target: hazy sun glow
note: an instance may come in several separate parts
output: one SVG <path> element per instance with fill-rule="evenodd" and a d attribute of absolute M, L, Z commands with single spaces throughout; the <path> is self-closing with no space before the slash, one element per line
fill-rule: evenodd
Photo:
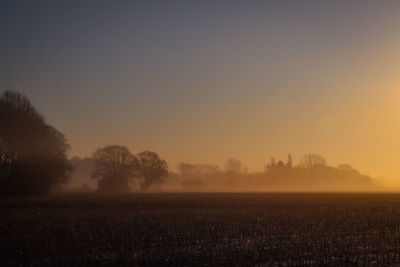
<path fill-rule="evenodd" d="M 0 21 L 7 29 L 0 47 L 2 54 L 0 88 L 14 88 L 26 93 L 52 124 L 65 133 L 72 146 L 72 155 L 90 156 L 96 148 L 109 144 L 125 144 L 135 153 L 147 149 L 156 151 L 167 160 L 173 171 L 179 161 L 223 164 L 228 157 L 240 158 L 251 170 L 263 170 L 265 163 L 271 156 L 284 160 L 290 152 L 296 162 L 304 153 L 313 152 L 323 154 L 330 164 L 350 163 L 362 172 L 369 174 L 391 188 L 400 187 L 400 82 L 399 77 L 400 55 L 398 51 L 400 43 L 400 2 L 390 1 L 378 5 L 376 1 L 329 2 L 307 1 L 301 4 L 281 2 L 252 2 L 242 1 L 236 5 L 227 5 L 224 1 L 192 4 L 172 3 L 155 5 L 151 0 L 139 3 L 99 3 L 95 10 L 87 3 L 81 3 L 77 6 L 66 2 L 55 7 L 40 8 L 31 2 L 25 9 L 10 4 L 3 16 L 0 10 Z M 21 18 L 9 14 L 21 14 Z"/>

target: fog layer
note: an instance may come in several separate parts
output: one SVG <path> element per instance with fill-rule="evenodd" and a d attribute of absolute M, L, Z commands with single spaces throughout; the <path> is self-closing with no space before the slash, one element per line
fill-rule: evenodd
<path fill-rule="evenodd" d="M 213 164 L 195 164 L 182 162 L 176 166 L 176 171 L 170 172 L 164 183 L 152 185 L 149 191 L 182 192 L 241 192 L 245 191 L 264 192 L 273 192 L 308 191 L 312 192 L 323 191 L 341 192 L 368 191 L 380 191 L 383 189 L 375 183 L 371 177 L 362 174 L 348 164 L 343 164 L 335 167 L 327 165 L 323 157 L 315 154 L 307 154 L 296 164 L 294 164 L 290 155 L 287 161 L 277 161 L 273 158 L 266 164 L 264 172 L 248 172 L 246 167 L 238 160 L 230 158 L 222 168 Z M 92 158 L 80 158 L 76 157 L 70 160 L 75 170 L 67 190 L 78 191 L 97 191 L 97 184 L 95 180 L 91 178 L 95 163 Z M 141 192 L 139 181 L 134 179 L 130 184 L 132 192 Z"/>

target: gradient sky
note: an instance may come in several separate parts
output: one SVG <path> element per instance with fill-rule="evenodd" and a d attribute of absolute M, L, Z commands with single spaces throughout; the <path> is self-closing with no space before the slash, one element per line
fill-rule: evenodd
<path fill-rule="evenodd" d="M 147 1 L 3 1 L 0 5 L 0 89 L 10 88 L 26 93 L 40 112 L 44 113 L 48 121 L 66 135 L 72 147 L 70 155 L 89 156 L 96 148 L 109 144 L 125 144 L 135 153 L 145 150 L 154 150 L 166 159 L 172 168 L 180 161 L 222 164 L 229 157 L 239 158 L 252 170 L 262 170 L 265 162 L 273 155 L 279 159 L 285 159 L 288 152 L 297 160 L 306 152 L 322 153 L 330 164 L 349 163 L 363 172 L 378 177 L 383 177 L 393 185 L 400 185 L 400 149 L 400 1 Z"/>

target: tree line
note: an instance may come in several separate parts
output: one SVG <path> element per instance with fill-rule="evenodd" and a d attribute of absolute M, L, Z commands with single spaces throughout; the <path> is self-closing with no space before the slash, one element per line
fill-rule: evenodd
<path fill-rule="evenodd" d="M 51 190 L 66 184 L 69 180 L 73 169 L 67 154 L 70 147 L 64 135 L 46 122 L 44 116 L 38 112 L 26 96 L 15 91 L 7 90 L 0 95 L 0 197 L 14 197 L 37 196 L 48 194 Z M 100 192 L 129 192 L 129 182 L 133 179 L 138 179 L 142 190 L 147 190 L 151 185 L 164 181 L 168 174 L 168 164 L 158 156 L 156 152 L 146 151 L 142 152 L 135 156 L 125 147 L 117 145 L 111 145 L 96 150 L 93 155 L 95 166 L 92 177 L 98 181 L 98 187 Z"/>
<path fill-rule="evenodd" d="M 315 190 L 328 191 L 335 190 L 340 191 L 371 190 L 373 183 L 370 177 L 361 173 L 348 164 L 340 164 L 337 166 L 329 166 L 323 156 L 315 153 L 309 153 L 300 158 L 299 162 L 295 164 L 290 153 L 286 161 L 281 160 L 277 160 L 273 157 L 266 163 L 262 172 L 249 172 L 247 168 L 240 160 L 233 158 L 228 159 L 225 163 L 223 169 L 211 164 L 193 164 L 182 162 L 177 165 L 178 174 L 170 174 L 170 180 L 174 179 L 180 182 L 184 189 L 197 191 L 218 190 L 243 190 L 294 191 L 311 191 Z"/>
<path fill-rule="evenodd" d="M 117 145 L 110 145 L 96 150 L 93 156 L 95 166 L 92 178 L 98 179 L 98 190 L 101 192 L 130 192 L 130 182 L 135 179 L 140 180 L 140 186 L 142 190 L 147 190 L 151 185 L 164 182 L 164 180 L 168 175 L 168 167 L 166 162 L 159 157 L 157 153 L 149 151 L 145 151 L 140 153 L 135 156 L 126 147 Z"/>
<path fill-rule="evenodd" d="M 294 184 L 306 181 L 319 182 L 322 175 L 325 181 L 370 181 L 369 177 L 361 174 L 350 166 L 346 164 L 335 167 L 328 166 L 325 159 L 321 155 L 315 154 L 307 154 L 301 159 L 299 164 L 295 165 L 290 154 L 286 162 L 281 160 L 277 161 L 272 157 L 265 166 L 265 170 L 263 174 L 248 173 L 247 167 L 239 160 L 232 158 L 227 160 L 222 171 L 217 165 L 209 164 L 192 164 L 183 162 L 177 165 L 178 174 L 171 173 L 165 160 L 161 159 L 157 153 L 149 151 L 144 151 L 135 155 L 126 147 L 118 145 L 109 145 L 96 150 L 90 159 L 94 165 L 90 175 L 97 183 L 98 192 L 129 192 L 131 183 L 137 183 L 141 190 L 148 190 L 151 186 L 165 182 L 166 178 L 180 177 L 183 188 L 191 189 L 203 187 L 205 182 L 215 180 L 220 178 L 225 180 L 224 186 L 232 186 L 239 178 L 244 178 L 248 181 L 257 180 L 258 177 L 273 184 L 280 180 L 290 182 Z M 6 90 L 0 96 L 0 197 L 36 196 L 44 195 L 66 184 L 70 179 L 73 168 L 67 154 L 70 147 L 64 135 L 46 122 L 44 116 L 37 111 L 25 95 L 11 90 Z"/>

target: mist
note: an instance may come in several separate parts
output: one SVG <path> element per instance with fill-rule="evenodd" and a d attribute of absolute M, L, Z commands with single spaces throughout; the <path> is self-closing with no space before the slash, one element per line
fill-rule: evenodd
<path fill-rule="evenodd" d="M 372 192 L 377 191 L 381 192 L 386 190 L 377 179 L 361 173 L 349 164 L 341 164 L 337 166 L 329 166 L 323 157 L 317 154 L 306 154 L 296 163 L 292 161 L 292 157 L 289 153 L 287 161 L 277 160 L 273 157 L 263 166 L 265 171 L 250 172 L 240 160 L 233 158 L 228 159 L 223 166 L 207 163 L 190 163 L 182 162 L 178 164 L 174 170 L 169 172 L 163 183 L 153 184 L 146 192 Z M 63 189 L 72 192 L 94 192 L 98 190 L 96 181 L 90 176 L 95 167 L 95 162 L 91 157 L 85 158 L 74 157 L 70 160 L 74 170 L 70 183 Z M 131 192 L 143 192 L 139 185 L 140 179 L 132 179 L 129 184 Z"/>
<path fill-rule="evenodd" d="M 34 1 L 0 1 L 0 266 L 400 266 L 400 52 L 400 1 L 355 0 L 351 1 L 286 0 L 192 1 Z"/>

